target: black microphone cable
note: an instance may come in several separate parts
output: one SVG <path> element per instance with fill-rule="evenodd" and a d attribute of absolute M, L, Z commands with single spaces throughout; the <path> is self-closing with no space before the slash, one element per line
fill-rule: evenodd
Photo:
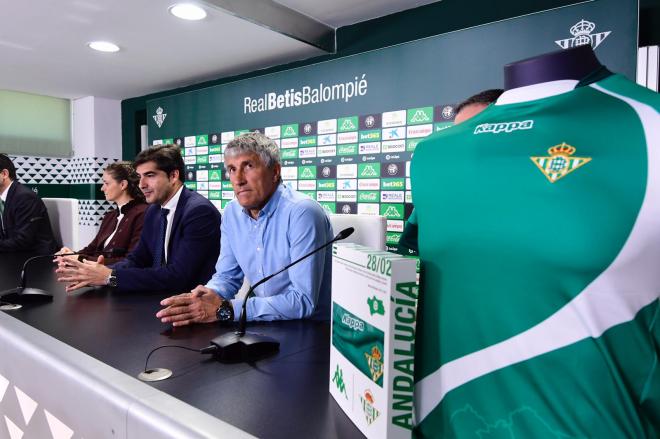
<path fill-rule="evenodd" d="M 196 349 L 184 346 L 178 345 L 161 345 L 151 350 L 146 358 L 144 372 L 146 373 L 148 370 L 148 362 L 153 353 L 158 350 L 165 348 L 177 348 L 186 350 L 199 353 L 205 353 L 203 349 Z"/>

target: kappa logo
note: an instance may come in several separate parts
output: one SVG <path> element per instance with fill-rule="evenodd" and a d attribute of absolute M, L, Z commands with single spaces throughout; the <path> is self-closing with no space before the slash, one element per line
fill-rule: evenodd
<path fill-rule="evenodd" d="M 347 204 L 345 204 L 344 206 L 343 204 L 342 210 L 341 208 L 343 214 L 351 214 L 352 212 L 351 206 Z"/>
<path fill-rule="evenodd" d="M 296 135 L 295 131 L 292 126 L 287 126 L 284 133 L 285 136 L 294 136 Z"/>
<path fill-rule="evenodd" d="M 158 127 L 160 129 L 163 124 L 167 115 L 164 111 L 162 107 L 159 106 L 156 110 L 156 114 L 152 116 L 154 120 Z"/>
<path fill-rule="evenodd" d="M 611 31 L 606 31 L 593 34 L 591 32 L 595 29 L 596 24 L 583 19 L 582 18 L 579 22 L 572 26 L 569 30 L 574 37 L 555 41 L 562 49 L 566 49 L 583 45 L 591 45 L 592 49 L 596 49 L 611 33 Z"/>
<path fill-rule="evenodd" d="M 341 128 L 340 126 L 340 130 L 348 131 L 355 130 L 357 129 L 350 119 L 345 119 L 343 122 Z"/>
<path fill-rule="evenodd" d="M 361 174 L 359 175 L 362 177 L 373 177 L 378 176 L 378 174 L 373 165 L 368 165 L 366 166 L 365 166 Z"/>
<path fill-rule="evenodd" d="M 344 394 L 345 398 L 348 400 L 345 383 L 343 377 L 343 371 L 337 363 L 337 365 L 332 380 L 335 384 L 337 388 L 340 392 Z"/>
<path fill-rule="evenodd" d="M 393 163 L 392 163 L 387 166 L 387 170 L 388 174 L 393 176 L 397 174 L 399 169 L 397 165 Z"/>
<path fill-rule="evenodd" d="M 454 115 L 454 110 L 452 106 L 448 105 L 444 107 L 443 106 L 441 113 L 442 117 L 445 119 L 452 119 Z"/>
<path fill-rule="evenodd" d="M 309 168 L 304 168 L 300 176 L 300 178 L 314 178 L 314 176 L 312 170 Z"/>
<path fill-rule="evenodd" d="M 386 218 L 390 217 L 394 217 L 397 218 L 403 215 L 402 214 L 395 206 L 388 206 L 388 207 L 383 214 Z"/>
<path fill-rule="evenodd" d="M 552 184 L 592 160 L 590 157 L 575 157 L 571 156 L 575 153 L 576 148 L 563 142 L 548 149 L 550 156 L 542 157 L 529 157 Z"/>
<path fill-rule="evenodd" d="M 308 124 L 305 124 L 303 128 L 303 132 L 306 134 L 310 134 L 312 132 L 312 128 L 311 124 L 307 123 Z"/>
<path fill-rule="evenodd" d="M 368 128 L 372 128 L 375 124 L 375 119 L 374 117 L 370 115 L 371 116 L 367 116 L 365 120 L 365 126 Z"/>
<path fill-rule="evenodd" d="M 413 116 L 410 120 L 411 123 L 421 123 L 430 121 L 430 119 L 426 113 L 422 110 L 417 110 Z"/>
<path fill-rule="evenodd" d="M 487 123 L 481 124 L 476 127 L 473 133 L 474 134 L 490 133 L 497 134 L 503 132 L 509 133 L 518 130 L 525 130 L 532 129 L 534 124 L 534 120 L 523 120 L 525 121 L 504 122 L 491 124 Z"/>

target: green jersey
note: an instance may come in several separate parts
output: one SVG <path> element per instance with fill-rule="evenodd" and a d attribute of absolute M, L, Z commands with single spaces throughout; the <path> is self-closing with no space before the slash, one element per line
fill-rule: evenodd
<path fill-rule="evenodd" d="M 451 438 L 627 438 L 660 437 L 660 204 L 660 96 L 615 74 L 593 84 L 576 88 L 576 81 L 561 81 L 513 90 L 481 113 L 463 123 L 432 136 L 418 145 L 412 163 L 412 185 L 419 232 L 419 253 L 425 269 L 420 299 L 415 367 L 417 436 Z"/>

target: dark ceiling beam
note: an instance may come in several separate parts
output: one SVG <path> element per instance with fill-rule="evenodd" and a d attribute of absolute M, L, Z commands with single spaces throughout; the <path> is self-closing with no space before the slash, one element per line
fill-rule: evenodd
<path fill-rule="evenodd" d="M 315 47 L 330 53 L 336 53 L 336 29 L 272 0 L 201 0 L 206 4 L 240 18 Z"/>

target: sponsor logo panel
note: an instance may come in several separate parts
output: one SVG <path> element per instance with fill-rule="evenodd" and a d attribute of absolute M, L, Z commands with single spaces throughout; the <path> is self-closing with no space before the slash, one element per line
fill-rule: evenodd
<path fill-rule="evenodd" d="M 315 180 L 300 180 L 298 183 L 298 189 L 302 191 L 312 191 L 317 189 L 317 181 Z"/>
<path fill-rule="evenodd" d="M 357 202 L 357 192 L 355 191 L 343 191 L 341 190 L 336 192 L 336 201 L 339 202 L 353 203 Z"/>
<path fill-rule="evenodd" d="M 403 232 L 404 228 L 404 221 L 402 220 L 387 220 L 387 231 L 395 232 L 399 232 L 399 233 Z"/>
<path fill-rule="evenodd" d="M 320 146 L 317 148 L 317 156 L 320 157 L 332 157 L 336 156 L 337 149 L 336 145 L 331 145 L 329 146 Z"/>
<path fill-rule="evenodd" d="M 374 129 L 381 128 L 382 115 L 379 113 L 375 114 L 364 115 L 359 117 L 359 130 L 370 130 Z"/>
<path fill-rule="evenodd" d="M 405 190 L 405 178 L 385 178 L 381 180 L 381 190 Z"/>
<path fill-rule="evenodd" d="M 381 153 L 406 152 L 406 140 L 397 140 L 395 141 L 385 141 L 381 142 Z"/>
<path fill-rule="evenodd" d="M 423 137 L 427 136 L 433 132 L 433 124 L 424 124 L 426 125 L 410 126 L 407 127 L 407 138 L 416 138 Z"/>
<path fill-rule="evenodd" d="M 401 110 L 397 111 L 386 112 L 382 113 L 382 127 L 385 128 L 401 126 L 406 124 L 406 110 Z"/>
<path fill-rule="evenodd" d="M 358 203 L 358 214 L 370 215 L 374 215 L 375 216 L 379 215 L 379 206 L 381 206 L 377 203 Z"/>
<path fill-rule="evenodd" d="M 433 107 L 423 107 L 419 108 L 415 108 L 407 110 L 407 124 L 410 125 L 428 124 L 433 122 Z"/>
<path fill-rule="evenodd" d="M 406 135 L 406 131 L 405 127 L 397 127 L 395 128 L 383 128 L 381 136 L 382 140 L 395 140 L 404 139 Z"/>
<path fill-rule="evenodd" d="M 381 195 L 380 202 L 383 203 L 403 203 L 405 198 L 404 191 L 381 191 Z"/>
<path fill-rule="evenodd" d="M 281 138 L 285 138 L 298 137 L 298 124 L 288 124 L 286 125 L 282 125 L 281 128 L 281 132 L 280 136 Z"/>
<path fill-rule="evenodd" d="M 316 147 L 307 147 L 305 148 L 299 148 L 298 150 L 299 158 L 311 158 L 316 157 Z"/>
<path fill-rule="evenodd" d="M 357 190 L 357 179 L 338 179 L 336 180 L 337 184 L 337 190 Z"/>
<path fill-rule="evenodd" d="M 197 170 L 196 176 L 196 180 L 199 181 L 208 181 L 209 171 L 207 170 Z"/>
<path fill-rule="evenodd" d="M 357 178 L 358 169 L 357 164 L 344 164 L 340 165 L 337 165 L 336 172 L 337 170 L 337 178 Z"/>
<path fill-rule="evenodd" d="M 281 135 L 281 127 L 279 126 L 269 126 L 271 127 L 266 127 L 264 130 L 264 134 L 268 137 L 272 139 L 279 139 Z"/>
<path fill-rule="evenodd" d="M 323 166 L 323 165 L 317 167 L 317 174 L 318 178 L 327 179 L 335 179 L 337 175 L 337 167 L 333 165 L 327 165 Z"/>
<path fill-rule="evenodd" d="M 381 176 L 385 178 L 404 177 L 405 175 L 405 162 L 393 162 L 389 163 L 383 163 L 381 170 Z"/>
<path fill-rule="evenodd" d="M 336 211 L 337 213 L 346 214 L 353 214 L 357 213 L 358 207 L 357 209 L 357 204 L 353 202 L 338 202 L 336 206 Z"/>
<path fill-rule="evenodd" d="M 322 134 L 337 133 L 337 119 L 328 119 L 324 120 L 318 121 L 317 126 L 317 134 L 321 135 Z"/>
<path fill-rule="evenodd" d="M 299 180 L 312 179 L 316 179 L 317 170 L 315 166 L 299 166 L 298 169 L 298 178 Z"/>
<path fill-rule="evenodd" d="M 379 202 L 380 198 L 380 194 L 379 191 L 367 191 L 361 190 L 359 191 L 358 192 L 358 196 L 357 201 L 360 203 L 375 203 Z"/>
<path fill-rule="evenodd" d="M 347 117 L 339 118 L 337 123 L 339 132 L 357 131 L 359 123 L 357 116 Z"/>
<path fill-rule="evenodd" d="M 343 156 L 348 155 L 357 155 L 358 153 L 358 145 L 356 144 L 349 144 L 345 145 L 338 145 L 337 148 L 337 155 Z"/>
<path fill-rule="evenodd" d="M 283 180 L 296 180 L 298 177 L 298 169 L 297 167 L 293 167 L 283 166 L 281 169 L 281 175 Z"/>
<path fill-rule="evenodd" d="M 380 190 L 380 179 L 376 178 L 374 179 L 359 179 L 358 182 L 358 189 L 361 190 Z"/>
<path fill-rule="evenodd" d="M 316 122 L 305 122 L 300 124 L 300 134 L 304 136 L 316 136 L 317 132 L 316 127 Z"/>
<path fill-rule="evenodd" d="M 352 132 L 340 133 L 337 136 L 337 143 L 340 144 L 354 143 L 358 142 L 358 134 L 357 130 Z"/>
<path fill-rule="evenodd" d="M 303 147 L 313 146 L 317 146 L 317 137 L 315 136 L 311 136 L 307 137 L 301 137 L 297 139 L 299 139 L 298 146 Z"/>
<path fill-rule="evenodd" d="M 319 146 L 325 145 L 329 145 L 336 144 L 337 142 L 337 135 L 333 133 L 334 134 L 327 134 L 319 135 L 317 141 Z"/>

